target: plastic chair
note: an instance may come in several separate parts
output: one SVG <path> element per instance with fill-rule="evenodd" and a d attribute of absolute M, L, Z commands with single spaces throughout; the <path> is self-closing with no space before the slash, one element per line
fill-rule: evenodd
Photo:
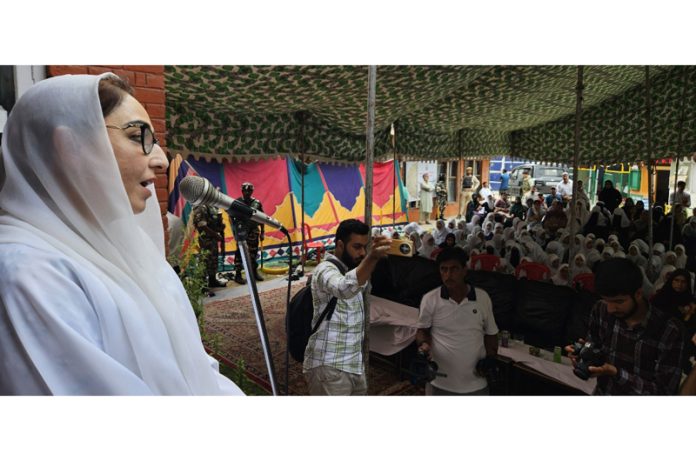
<path fill-rule="evenodd" d="M 303 263 L 307 261 L 307 256 L 310 249 L 316 249 L 316 259 L 318 265 L 321 261 L 322 256 L 326 250 L 324 243 L 320 242 L 311 242 L 312 238 L 311 229 L 309 225 L 305 223 L 304 225 L 303 244 L 304 252 L 302 258 Z"/>
<path fill-rule="evenodd" d="M 572 281 L 572 286 L 578 289 L 583 289 L 594 294 L 595 290 L 595 277 L 593 273 L 583 273 L 575 276 Z"/>
<path fill-rule="evenodd" d="M 491 272 L 496 270 L 500 265 L 501 261 L 499 257 L 491 254 L 484 253 L 472 256 L 471 261 L 471 266 L 473 270 L 478 270 L 487 271 Z M 480 264 L 480 267 L 477 267 L 477 264 Z"/>
<path fill-rule="evenodd" d="M 516 267 L 515 272 L 515 277 L 519 279 L 521 270 L 525 272 L 525 277 L 527 280 L 538 281 L 545 281 L 549 279 L 550 273 L 550 269 L 545 265 L 540 263 L 523 261 Z"/>

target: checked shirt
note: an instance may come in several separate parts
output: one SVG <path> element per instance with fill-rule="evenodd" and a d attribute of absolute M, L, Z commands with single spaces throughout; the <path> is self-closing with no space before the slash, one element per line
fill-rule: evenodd
<path fill-rule="evenodd" d="M 333 296 L 339 298 L 331 320 L 324 319 L 320 327 L 309 339 L 302 368 L 304 372 L 322 365 L 332 367 L 349 373 L 364 374 L 363 346 L 365 322 L 364 293 L 369 283 L 359 286 L 355 269 L 346 272 L 345 276 L 331 263 L 325 262 L 318 265 L 312 276 L 311 286 L 314 308 L 313 326 Z M 337 262 L 346 270 L 348 269 L 338 258 L 329 254 L 327 258 Z"/>
<path fill-rule="evenodd" d="M 677 393 L 681 376 L 681 366 L 684 343 L 683 329 L 676 320 L 670 318 L 655 308 L 651 308 L 643 322 L 631 328 L 622 320 L 610 315 L 607 311 L 606 305 L 601 301 L 594 306 L 590 319 L 588 340 L 600 345 L 608 363 L 614 364 L 619 373 L 612 377 L 604 376 L 598 377 L 598 383 L 594 393 L 598 395 L 673 395 Z"/>

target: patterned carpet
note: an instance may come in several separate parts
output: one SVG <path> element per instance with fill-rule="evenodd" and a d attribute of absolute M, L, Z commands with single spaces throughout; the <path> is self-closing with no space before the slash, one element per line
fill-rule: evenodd
<path fill-rule="evenodd" d="M 264 383 L 266 388 L 270 390 L 268 374 L 250 297 L 246 296 L 207 303 L 205 309 L 205 329 L 207 334 L 215 339 L 218 354 L 234 364 L 240 358 L 244 360 L 247 372 L 253 380 Z M 267 291 L 259 294 L 272 354 L 278 388 L 283 393 L 286 381 L 285 352 L 285 319 L 287 287 Z M 368 374 L 368 395 L 424 395 L 424 387 L 411 385 L 405 376 L 400 379 L 396 365 L 371 356 Z M 302 366 L 290 357 L 289 376 L 289 395 L 307 395 L 307 388 L 302 372 Z M 304 283 L 294 282 L 292 289 L 293 295 L 303 287 Z"/>

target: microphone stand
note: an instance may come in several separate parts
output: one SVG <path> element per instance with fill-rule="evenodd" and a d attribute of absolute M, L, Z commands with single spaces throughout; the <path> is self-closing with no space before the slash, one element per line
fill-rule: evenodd
<path fill-rule="evenodd" d="M 245 227 L 245 221 L 235 218 L 231 219 L 233 234 L 239 248 L 243 266 L 245 272 L 251 300 L 261 341 L 273 395 L 277 396 L 278 392 L 274 367 L 264 319 L 256 284 L 255 275 L 253 268 L 250 263 L 250 258 L 247 241 L 247 231 Z"/>

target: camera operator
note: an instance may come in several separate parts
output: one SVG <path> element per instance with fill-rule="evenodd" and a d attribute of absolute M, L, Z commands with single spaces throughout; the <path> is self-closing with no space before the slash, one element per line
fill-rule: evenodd
<path fill-rule="evenodd" d="M 439 370 L 446 374 L 446 377 L 439 376 L 426 385 L 426 395 L 489 395 L 487 379 L 479 373 L 492 363 L 497 353 L 498 344 L 497 337 L 498 329 L 494 319 L 490 297 L 484 290 L 473 287 L 465 282 L 467 257 L 466 251 L 458 247 L 444 249 L 437 257 L 436 261 L 443 285 L 425 294 L 421 302 L 416 340 L 419 345 L 419 350 L 429 355 L 439 366 Z"/>
<path fill-rule="evenodd" d="M 596 271 L 595 288 L 601 299 L 593 308 L 590 318 L 587 340 L 601 351 L 603 365 L 586 367 L 590 377 L 598 377 L 594 395 L 672 395 L 677 393 L 681 376 L 681 364 L 684 345 L 684 330 L 677 320 L 669 318 L 658 309 L 652 309 L 642 290 L 642 274 L 638 266 L 628 259 L 614 258 L 600 263 Z M 577 367 L 576 357 L 573 353 L 573 346 L 567 346 L 566 350 Z"/>
<path fill-rule="evenodd" d="M 326 318 L 310 338 L 306 347 L 303 368 L 310 395 L 367 395 L 366 362 L 367 347 L 366 340 L 365 293 L 369 291 L 369 280 L 379 260 L 386 257 L 392 240 L 382 235 L 374 236 L 368 251 L 369 227 L 359 220 L 350 219 L 340 222 L 335 235 L 336 246 L 333 254 L 328 254 L 326 260 L 317 266 L 311 279 L 311 286 L 314 309 L 312 325 L 316 325 L 322 313 L 333 297 L 337 298 L 336 308 L 331 318 Z"/>

